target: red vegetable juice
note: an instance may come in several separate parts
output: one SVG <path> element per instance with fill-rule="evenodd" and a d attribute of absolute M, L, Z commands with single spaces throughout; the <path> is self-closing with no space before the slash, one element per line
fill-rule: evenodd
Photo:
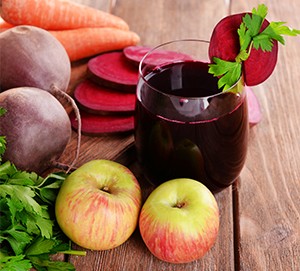
<path fill-rule="evenodd" d="M 183 62 L 167 64 L 153 69 L 140 80 L 137 89 L 137 96 L 135 126 L 135 140 L 139 162 L 142 166 L 146 176 L 153 183 L 157 185 L 172 178 L 192 178 L 202 182 L 212 190 L 219 190 L 233 183 L 239 175 L 245 162 L 247 146 L 248 121 L 247 105 L 241 79 L 232 90 L 242 90 L 237 93 L 230 92 L 221 93 L 217 85 L 217 78 L 208 73 L 208 64 L 196 61 L 185 61 Z"/>

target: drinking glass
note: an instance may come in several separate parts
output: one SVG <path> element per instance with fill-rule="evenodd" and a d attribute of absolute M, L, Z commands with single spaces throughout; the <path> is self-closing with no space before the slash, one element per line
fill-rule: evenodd
<path fill-rule="evenodd" d="M 175 40 L 157 46 L 145 55 L 139 65 L 139 78 L 136 93 L 137 97 L 135 115 L 135 143 L 138 160 L 146 177 L 152 184 L 157 185 L 174 178 L 190 178 L 200 181 L 213 191 L 218 191 L 230 185 L 238 178 L 245 162 L 247 150 L 248 128 L 248 111 L 243 76 L 229 89 L 224 92 L 217 87 L 218 78 L 208 73 L 209 58 L 208 54 L 209 42 L 201 40 Z"/>

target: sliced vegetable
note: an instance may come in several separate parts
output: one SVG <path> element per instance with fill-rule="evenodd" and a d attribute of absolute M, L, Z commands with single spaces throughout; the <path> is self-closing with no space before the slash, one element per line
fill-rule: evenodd
<path fill-rule="evenodd" d="M 77 102 L 81 108 L 88 112 L 95 113 L 124 113 L 133 112 L 135 107 L 135 94 L 131 93 L 127 93 L 121 92 L 98 85 L 87 79 L 76 86 L 74 93 L 74 97 Z"/>
<path fill-rule="evenodd" d="M 148 53 L 151 49 L 151 47 L 146 46 L 134 45 L 133 46 L 129 46 L 125 48 L 124 48 L 123 52 L 126 58 L 130 61 L 135 65 L 138 66 L 140 62 L 147 52 Z"/>
<path fill-rule="evenodd" d="M 92 114 L 82 111 L 81 110 L 82 124 L 82 133 L 86 135 L 95 136 L 105 134 L 115 133 L 126 132 L 132 131 L 134 127 L 134 117 L 131 115 L 127 116 L 127 115 L 123 116 L 113 115 L 98 115 Z M 72 112 L 70 115 L 72 126 L 75 130 L 79 127 L 75 116 Z"/>
<path fill-rule="evenodd" d="M 239 36 L 237 31 L 241 24 L 246 13 L 241 13 L 228 16 L 221 20 L 214 28 L 210 41 L 209 53 L 211 61 L 215 57 L 228 61 L 234 61 L 240 52 Z M 272 73 L 277 63 L 278 47 L 278 42 L 274 41 L 274 45 L 272 51 L 268 52 L 265 52 L 261 49 L 252 48 L 249 58 L 243 63 L 243 71 L 245 82 L 248 86 L 258 85 L 267 79 Z M 269 23 L 266 19 L 262 25 L 260 32 L 266 28 Z"/>
<path fill-rule="evenodd" d="M 192 60 L 192 57 L 186 54 L 178 52 L 167 50 L 157 50 L 145 58 L 143 62 L 145 64 L 152 66 L 162 65 L 162 63 L 166 62 L 166 63 L 179 60 L 182 61 L 188 60 Z M 126 58 L 136 65 L 140 64 L 139 63 L 145 55 L 147 53 L 153 48 L 145 46 L 141 46 L 135 45 L 137 46 L 130 46 L 124 49 L 123 51 Z"/>
<path fill-rule="evenodd" d="M 83 28 L 71 30 L 51 31 L 49 32 L 59 40 L 66 50 L 68 54 L 71 61 L 75 61 L 84 58 L 89 57 L 105 52 L 116 50 L 120 50 L 127 46 L 133 45 L 137 44 L 140 40 L 139 36 L 135 33 L 131 31 L 127 31 L 119 29 L 106 27 L 100 28 Z"/>
<path fill-rule="evenodd" d="M 138 72 L 137 68 L 132 65 L 127 61 L 125 57 L 121 51 L 116 51 L 102 54 L 91 59 L 88 63 L 88 70 L 91 80 L 99 84 L 107 87 L 126 91 L 135 92 L 138 79 Z"/>
<path fill-rule="evenodd" d="M 86 27 L 114 27 L 126 30 L 129 28 L 127 23 L 121 18 L 106 12 L 87 6 L 75 3 L 74 1 L 62 0 L 2 0 L 2 11 L 1 15 L 4 20 L 14 25 L 31 25 L 50 30 L 71 29 Z"/>
<path fill-rule="evenodd" d="M 10 89 L 0 93 L 0 106 L 6 110 L 5 114 L 0 116 L 0 135 L 4 135 L 7 143 L 7 149 L 3 157 L 3 161 L 9 161 L 16 165 L 21 170 L 32 171 L 37 173 L 41 173 L 53 165 L 61 155 L 65 149 L 71 137 L 71 126 L 69 118 L 64 108 L 57 99 L 47 92 L 36 88 L 28 87 L 21 87 Z"/>
<path fill-rule="evenodd" d="M 285 44 L 284 35 L 291 36 L 296 36 L 300 34 L 300 30 L 293 29 L 285 25 L 285 22 L 273 22 L 269 23 L 266 19 L 268 9 L 266 5 L 260 4 L 257 8 L 253 8 L 251 13 L 247 13 L 237 14 L 226 17 L 218 23 L 213 32 L 210 43 L 209 55 L 213 64 L 210 65 L 209 72 L 219 77 L 218 85 L 220 89 L 226 90 L 235 84 L 239 78 L 243 75 L 246 83 L 249 86 L 260 84 L 270 76 L 274 69 L 277 61 L 278 43 Z"/>

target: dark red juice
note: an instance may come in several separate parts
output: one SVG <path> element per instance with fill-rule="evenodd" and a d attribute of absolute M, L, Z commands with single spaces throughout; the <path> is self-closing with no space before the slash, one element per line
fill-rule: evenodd
<path fill-rule="evenodd" d="M 238 94 L 231 92 L 221 94 L 217 86 L 217 79 L 208 73 L 208 64 L 200 62 L 187 61 L 180 63 L 174 63 L 154 69 L 145 76 L 145 80 L 140 80 L 137 91 L 138 97 L 136 105 L 135 132 L 135 142 L 139 161 L 148 179 L 156 185 L 173 178 L 192 178 L 202 182 L 212 190 L 219 190 L 233 183 L 239 175 L 243 167 L 246 158 L 247 146 L 248 122 L 247 105 L 244 92 Z"/>

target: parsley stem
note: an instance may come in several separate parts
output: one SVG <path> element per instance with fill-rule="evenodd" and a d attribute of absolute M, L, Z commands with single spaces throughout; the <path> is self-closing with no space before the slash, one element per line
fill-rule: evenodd
<path fill-rule="evenodd" d="M 58 253 L 66 254 L 71 255 L 86 256 L 86 251 L 72 250 L 68 250 L 64 251 L 59 251 Z"/>
<path fill-rule="evenodd" d="M 248 48 L 248 55 L 250 56 L 251 51 L 253 47 L 253 39 L 250 43 L 249 47 Z"/>

